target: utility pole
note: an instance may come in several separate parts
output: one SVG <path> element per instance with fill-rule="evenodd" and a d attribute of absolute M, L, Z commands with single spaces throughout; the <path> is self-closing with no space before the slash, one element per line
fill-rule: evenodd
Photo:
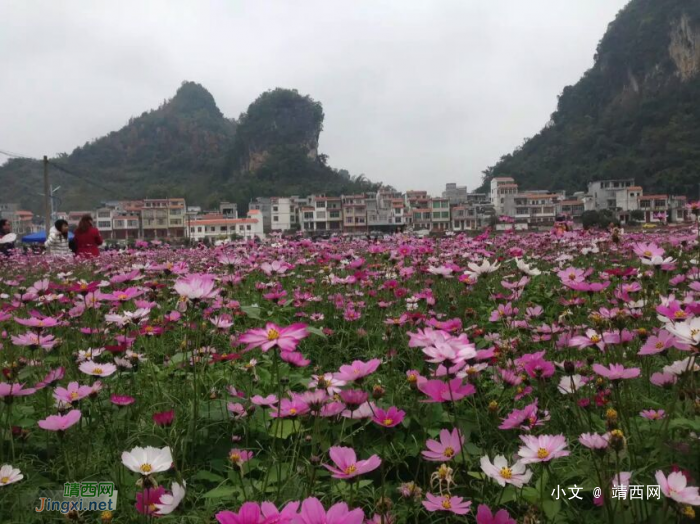
<path fill-rule="evenodd" d="M 44 178 L 44 204 L 45 224 L 45 228 L 46 238 L 48 239 L 50 229 L 51 225 L 50 223 L 51 217 L 51 197 L 49 181 L 48 170 L 48 159 L 46 155 L 43 156 Z"/>

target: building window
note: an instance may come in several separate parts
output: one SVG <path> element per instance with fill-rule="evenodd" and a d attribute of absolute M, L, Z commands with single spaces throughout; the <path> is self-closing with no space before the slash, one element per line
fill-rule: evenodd
<path fill-rule="evenodd" d="M 279 216 L 275 215 L 273 217 L 273 221 L 275 222 L 279 222 Z"/>
<path fill-rule="evenodd" d="M 227 226 L 220 226 L 220 231 L 225 232 L 227 230 Z"/>
<path fill-rule="evenodd" d="M 273 206 L 272 209 L 273 212 L 278 212 L 278 206 Z"/>
<path fill-rule="evenodd" d="M 202 227 L 200 226 L 198 227 L 197 228 L 197 232 L 201 233 L 202 231 Z"/>
<path fill-rule="evenodd" d="M 246 230 L 251 231 L 251 225 L 246 225 Z"/>

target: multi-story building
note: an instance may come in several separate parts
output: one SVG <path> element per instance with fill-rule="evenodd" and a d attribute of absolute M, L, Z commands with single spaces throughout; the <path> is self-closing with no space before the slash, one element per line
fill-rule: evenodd
<path fill-rule="evenodd" d="M 293 231 L 299 229 L 298 216 L 299 208 L 298 199 L 295 197 L 275 197 L 271 199 L 271 231 L 284 232 Z"/>
<path fill-rule="evenodd" d="M 495 209 L 497 214 L 505 214 L 504 211 L 506 197 L 514 195 L 518 193 L 518 185 L 512 177 L 494 177 L 490 183 L 490 200 Z"/>
<path fill-rule="evenodd" d="M 442 192 L 442 197 L 448 199 L 451 205 L 458 205 L 466 203 L 468 200 L 468 192 L 466 186 L 459 186 L 455 183 L 447 183 L 445 191 Z"/>
<path fill-rule="evenodd" d="M 504 200 L 501 214 L 515 219 L 515 224 L 524 223 L 530 226 L 544 226 L 551 225 L 555 222 L 557 215 L 557 206 L 559 202 L 563 197 L 562 193 L 534 192 L 518 193 L 514 195 L 507 195 Z"/>
<path fill-rule="evenodd" d="M 13 203 L 0 203 L 0 218 L 7 219 L 11 223 L 12 231 L 19 236 L 20 236 L 34 232 L 33 220 L 34 216 L 32 212 L 20 209 L 19 204 Z"/>
<path fill-rule="evenodd" d="M 431 230 L 435 232 L 440 232 L 450 230 L 450 201 L 446 198 L 433 198 L 431 202 Z"/>
<path fill-rule="evenodd" d="M 183 238 L 185 235 L 185 230 L 186 206 L 184 198 L 167 198 L 165 199 L 144 199 L 141 211 L 142 231 L 144 239 L 171 238 Z"/>
<path fill-rule="evenodd" d="M 305 201 L 299 209 L 299 216 L 298 221 L 300 230 L 305 231 L 319 233 L 333 233 L 340 232 L 343 228 L 343 214 L 342 199 L 339 197 L 328 197 L 324 195 L 311 195 Z"/>
<path fill-rule="evenodd" d="M 141 237 L 141 215 L 133 212 L 117 211 L 112 215 L 112 239 L 119 240 L 137 239 Z"/>
<path fill-rule="evenodd" d="M 671 196 L 664 194 L 659 194 L 655 195 L 648 195 L 644 196 L 639 199 L 639 208 L 644 214 L 644 222 L 648 223 L 661 222 L 667 222 L 678 223 L 687 221 L 689 217 L 686 207 L 687 200 L 685 196 Z"/>
<path fill-rule="evenodd" d="M 341 197 L 342 203 L 343 229 L 345 233 L 363 233 L 365 234 L 369 232 L 367 210 L 366 195 L 361 194 L 359 195 L 345 195 Z"/>
<path fill-rule="evenodd" d="M 197 241 L 208 239 L 211 241 L 224 240 L 229 240 L 232 238 L 242 238 L 247 240 L 255 238 L 264 238 L 263 224 L 260 210 L 249 210 L 247 218 L 228 218 L 223 216 L 223 214 L 212 214 L 204 215 L 190 221 L 187 233 L 188 238 Z"/>
<path fill-rule="evenodd" d="M 263 228 L 266 233 L 271 231 L 271 227 L 272 223 L 271 218 L 271 208 L 272 206 L 270 197 L 258 197 L 249 203 L 249 210 L 259 210 L 262 218 Z"/>
<path fill-rule="evenodd" d="M 78 225 L 82 217 L 86 215 L 92 215 L 91 211 L 68 211 L 66 219 L 68 223 L 70 230 L 74 230 Z"/>
<path fill-rule="evenodd" d="M 238 209 L 236 203 L 226 202 L 220 202 L 219 207 L 219 213 L 223 215 L 226 218 L 238 218 Z"/>
<path fill-rule="evenodd" d="M 591 198 L 586 200 L 586 210 L 603 210 L 608 209 L 614 211 L 626 211 L 634 209 L 642 192 L 641 187 L 635 186 L 633 177 L 626 179 L 614 179 L 589 182 L 588 187 L 588 194 Z"/>
<path fill-rule="evenodd" d="M 459 205 L 451 208 L 451 229 L 456 232 L 472 230 L 475 230 L 479 228 L 479 220 L 477 214 L 477 206 L 469 205 Z"/>
<path fill-rule="evenodd" d="M 557 207 L 557 214 L 571 219 L 576 220 L 580 219 L 582 215 L 585 210 L 585 205 L 584 201 L 576 199 L 570 199 L 558 202 Z"/>
<path fill-rule="evenodd" d="M 430 231 L 432 228 L 432 210 L 428 207 L 423 208 L 411 208 L 411 226 L 414 231 Z"/>
<path fill-rule="evenodd" d="M 93 218 L 94 225 L 99 229 L 101 236 L 105 239 L 114 239 L 113 220 L 114 216 L 120 212 L 115 209 L 110 207 L 100 207 L 94 211 Z"/>

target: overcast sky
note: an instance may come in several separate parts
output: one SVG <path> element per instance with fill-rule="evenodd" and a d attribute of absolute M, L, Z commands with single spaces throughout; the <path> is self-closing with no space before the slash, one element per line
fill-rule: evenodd
<path fill-rule="evenodd" d="M 128 120 L 172 97 L 182 80 L 198 81 L 212 93 L 225 116 L 236 117 L 263 91 L 276 87 L 294 88 L 322 102 L 326 116 L 320 146 L 332 165 L 402 189 L 426 189 L 437 195 L 450 180 L 474 188 L 480 183 L 481 171 L 533 135 L 548 121 L 564 86 L 575 83 L 592 64 L 595 49 L 607 26 L 628 0 L 245 0 L 146 0 L 3 0 L 0 4 L 0 148 L 33 156 L 64 152 L 125 125 Z"/>

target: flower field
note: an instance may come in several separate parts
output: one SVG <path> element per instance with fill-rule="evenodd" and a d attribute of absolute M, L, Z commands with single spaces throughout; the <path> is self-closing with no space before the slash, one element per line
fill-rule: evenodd
<path fill-rule="evenodd" d="M 0 384 L 0 522 L 178 522 L 236 524 L 332 524 L 476 522 L 480 524 L 598 522 L 692 522 L 700 502 L 700 397 L 698 392 L 700 331 L 700 247 L 695 227 L 636 233 L 571 231 L 416 239 L 397 235 L 376 241 L 336 238 L 322 241 L 273 239 L 260 243 L 234 243 L 210 249 L 176 249 L 160 245 L 103 254 L 99 259 L 78 262 L 28 255 L 0 261 L 0 340 L 3 374 Z M 63 491 L 66 482 L 114 482 L 119 504 L 113 512 L 36 513 L 40 491 Z"/>

